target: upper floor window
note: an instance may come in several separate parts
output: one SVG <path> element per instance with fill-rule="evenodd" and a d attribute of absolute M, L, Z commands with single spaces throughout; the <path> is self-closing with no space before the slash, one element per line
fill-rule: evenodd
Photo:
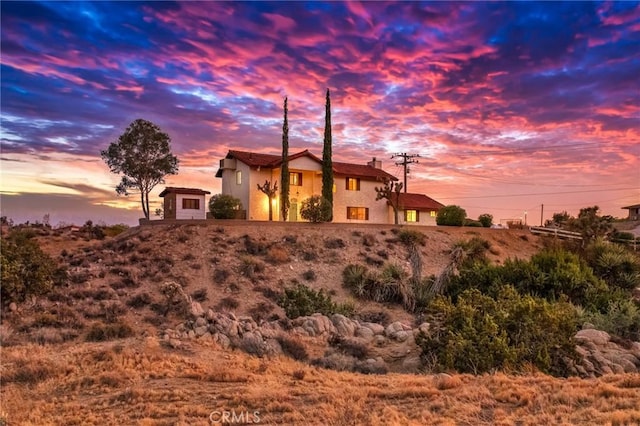
<path fill-rule="evenodd" d="M 369 209 L 365 207 L 347 207 L 347 219 L 358 220 L 369 220 Z"/>
<path fill-rule="evenodd" d="M 405 221 L 408 222 L 418 222 L 419 220 L 419 212 L 416 210 L 405 210 Z"/>
<path fill-rule="evenodd" d="M 242 183 L 242 172 L 240 171 L 236 171 L 236 175 L 235 173 L 236 179 L 236 183 L 237 185 L 241 185 Z"/>
<path fill-rule="evenodd" d="M 300 172 L 290 172 L 289 175 L 290 181 L 290 185 L 293 186 L 302 186 L 302 173 Z"/>
<path fill-rule="evenodd" d="M 186 198 L 182 199 L 182 208 L 185 209 L 194 209 L 199 210 L 199 199 L 191 199 Z"/>
<path fill-rule="evenodd" d="M 353 178 L 347 177 L 346 180 L 346 190 L 353 191 L 359 191 L 360 189 L 360 179 L 358 178 Z"/>

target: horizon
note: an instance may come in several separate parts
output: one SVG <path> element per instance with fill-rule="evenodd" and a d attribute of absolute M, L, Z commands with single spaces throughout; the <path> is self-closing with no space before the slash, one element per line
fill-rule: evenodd
<path fill-rule="evenodd" d="M 142 215 L 138 196 L 118 197 L 114 190 L 121 177 L 110 173 L 99 154 L 138 117 L 154 122 L 172 138 L 172 152 L 180 159 L 180 171 L 150 192 L 151 212 L 162 205 L 158 195 L 165 186 L 192 187 L 219 193 L 218 162 L 231 149 L 280 154 L 284 96 L 288 96 L 290 151 L 322 152 L 325 89 L 330 88 L 334 161 L 366 164 L 373 156 L 381 160 L 383 169 L 402 180 L 402 169 L 390 156 L 404 152 L 420 156 L 410 170 L 407 191 L 422 193 L 446 205 L 460 205 L 473 220 L 483 213 L 493 214 L 494 222 L 527 217 L 528 224 L 537 225 L 554 214 L 565 210 L 574 217 L 582 207 L 599 206 L 602 214 L 625 218 L 623 207 L 640 203 L 640 23 L 640 2 L 506 2 L 502 3 L 398 2 L 235 2 L 67 3 L 51 2 L 1 2 L 2 45 L 0 210 L 16 223 L 41 221 L 49 213 L 51 224 L 95 222 L 135 224 Z"/>

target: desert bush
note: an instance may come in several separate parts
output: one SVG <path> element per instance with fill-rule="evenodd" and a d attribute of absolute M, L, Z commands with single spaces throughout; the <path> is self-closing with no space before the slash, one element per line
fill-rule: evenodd
<path fill-rule="evenodd" d="M 215 219 L 231 219 L 235 218 L 238 211 L 242 209 L 242 204 L 240 200 L 230 195 L 222 194 L 216 194 L 211 197 L 209 203 L 209 210 Z"/>
<path fill-rule="evenodd" d="M 455 243 L 452 247 L 452 251 L 458 247 L 462 248 L 464 254 L 464 258 L 466 263 L 479 261 L 487 261 L 486 253 L 491 247 L 490 242 L 486 240 L 476 236 L 475 236 L 470 239 L 466 241 L 459 241 Z"/>
<path fill-rule="evenodd" d="M 343 285 L 350 290 L 357 297 L 364 298 L 367 294 L 367 285 L 368 271 L 365 266 L 357 264 L 351 264 L 346 266 L 342 273 L 343 277 Z"/>
<path fill-rule="evenodd" d="M 12 370 L 7 373 L 3 373 L 3 384 L 14 383 L 34 385 L 48 379 L 56 376 L 61 372 L 59 368 L 44 360 L 39 359 L 37 360 L 18 360 Z"/>
<path fill-rule="evenodd" d="M 192 252 L 191 254 L 190 252 L 185 254 L 182 257 L 182 261 L 190 261 L 195 259 L 195 254 L 194 256 Z"/>
<path fill-rule="evenodd" d="M 637 302 L 625 297 L 624 299 L 614 300 L 610 302 L 607 308 L 604 312 L 582 311 L 581 321 L 593 324 L 596 329 L 605 331 L 616 336 L 634 341 L 640 341 L 640 308 Z"/>
<path fill-rule="evenodd" d="M 420 333 L 416 341 L 422 350 L 423 359 L 435 355 L 439 368 L 477 374 L 498 369 L 522 370 L 528 365 L 534 365 L 543 372 L 563 376 L 568 374 L 567 359 L 576 359 L 573 337 L 577 329 L 577 315 L 570 303 L 562 302 L 550 303 L 543 299 L 519 295 L 512 286 L 504 286 L 495 299 L 475 289 L 468 290 L 461 294 L 456 303 L 443 297 L 437 297 L 429 306 L 431 328 L 428 334 Z"/>
<path fill-rule="evenodd" d="M 80 284 L 84 283 L 88 281 L 90 277 L 90 275 L 88 271 L 76 271 L 78 272 L 69 273 L 69 281 L 74 284 Z"/>
<path fill-rule="evenodd" d="M 593 269 L 595 275 L 602 279 L 612 288 L 621 288 L 627 290 L 631 290 L 640 286 L 640 257 L 639 257 L 623 246 L 609 243 L 601 239 L 599 239 L 588 245 L 584 252 L 584 257 L 589 266 Z"/>
<path fill-rule="evenodd" d="M 114 237 L 124 232 L 129 229 L 129 226 L 124 224 L 114 224 L 116 225 L 107 226 L 104 228 L 104 232 L 105 236 L 110 237 Z"/>
<path fill-rule="evenodd" d="M 213 278 L 216 283 L 224 283 L 230 275 L 230 274 L 229 270 L 220 268 L 216 268 L 213 274 Z"/>
<path fill-rule="evenodd" d="M 139 309 L 152 303 L 152 299 L 149 293 L 143 292 L 132 297 L 125 303 L 132 308 Z"/>
<path fill-rule="evenodd" d="M 332 203 L 323 197 L 315 195 L 302 201 L 300 212 L 300 216 L 307 221 L 314 223 L 326 222 L 331 219 L 332 211 Z"/>
<path fill-rule="evenodd" d="M 437 214 L 436 219 L 436 224 L 440 226 L 463 226 L 466 215 L 466 211 L 459 206 L 455 205 L 449 205 L 440 209 Z"/>
<path fill-rule="evenodd" d="M 191 295 L 192 299 L 198 302 L 203 302 L 207 300 L 208 298 L 207 293 L 207 289 L 205 288 L 201 288 L 199 289 L 194 291 Z"/>
<path fill-rule="evenodd" d="M 333 351 L 325 353 L 323 357 L 314 359 L 311 362 L 312 365 L 327 369 L 338 371 L 354 371 L 355 365 L 357 361 L 354 357 L 337 352 Z"/>
<path fill-rule="evenodd" d="M 313 270 L 309 269 L 302 274 L 303 279 L 307 280 L 308 281 L 315 281 L 317 277 L 315 272 Z"/>
<path fill-rule="evenodd" d="M 368 347 L 363 342 L 353 339 L 346 338 L 338 334 L 334 333 L 329 337 L 328 342 L 329 345 L 337 349 L 341 352 L 345 354 L 353 357 L 357 359 L 364 359 L 368 357 L 369 353 Z"/>
<path fill-rule="evenodd" d="M 364 256 L 365 262 L 369 265 L 379 267 L 383 265 L 385 263 L 383 259 L 376 258 L 365 254 Z"/>
<path fill-rule="evenodd" d="M 219 310 L 233 310 L 237 309 L 240 305 L 239 301 L 235 298 L 231 296 L 228 296 L 221 299 L 220 300 L 217 306 Z"/>
<path fill-rule="evenodd" d="M 346 246 L 345 241 L 339 238 L 329 238 L 324 241 L 324 247 L 328 249 L 334 249 L 345 248 Z"/>
<path fill-rule="evenodd" d="M 279 334 L 276 338 L 284 354 L 289 357 L 298 361 L 306 361 L 308 358 L 308 353 L 304 344 L 299 338 L 292 337 L 285 334 Z"/>
<path fill-rule="evenodd" d="M 363 246 L 368 247 L 372 247 L 375 245 L 376 241 L 376 239 L 374 235 L 372 234 L 366 234 L 362 236 L 362 242 Z"/>
<path fill-rule="evenodd" d="M 160 290 L 161 293 L 164 297 L 164 306 L 163 315 L 166 316 L 173 307 L 177 313 L 182 314 L 186 313 L 188 309 L 186 296 L 182 287 L 180 284 L 174 281 L 166 281 L 161 285 Z"/>
<path fill-rule="evenodd" d="M 266 243 L 255 240 L 248 235 L 244 235 L 243 237 L 245 248 L 247 254 L 256 256 L 257 255 L 263 255 L 267 253 L 268 247 Z"/>
<path fill-rule="evenodd" d="M 313 261 L 317 260 L 318 256 L 316 252 L 313 250 L 305 250 L 302 254 L 303 260 L 308 261 Z"/>
<path fill-rule="evenodd" d="M 0 297 L 4 306 L 12 302 L 22 302 L 29 296 L 46 294 L 57 284 L 61 284 L 66 274 L 66 270 L 59 271 L 54 260 L 40 249 L 39 245 L 24 231 L 13 231 L 6 237 L 0 239 L 0 262 L 2 274 L 2 285 L 0 289 Z"/>
<path fill-rule="evenodd" d="M 267 251 L 266 257 L 268 261 L 269 261 L 273 264 L 280 264 L 289 261 L 289 254 L 286 248 L 279 245 L 272 245 Z"/>
<path fill-rule="evenodd" d="M 349 316 L 353 313 L 353 306 L 346 304 L 338 304 L 332 301 L 331 296 L 325 293 L 323 289 L 317 291 L 298 283 L 295 287 L 286 288 L 283 295 L 277 303 L 284 309 L 287 316 L 292 319 L 302 316 L 307 316 L 316 313 L 321 313 L 324 315 L 331 315 L 335 313 L 339 313 Z"/>
<path fill-rule="evenodd" d="M 413 230 L 414 229 L 403 228 L 396 234 L 401 243 L 407 246 L 415 245 L 419 245 L 424 246 L 426 243 L 426 235 L 419 231 Z"/>
<path fill-rule="evenodd" d="M 262 301 L 255 305 L 248 310 L 248 314 L 257 322 L 268 319 L 276 306 L 271 303 Z"/>
<path fill-rule="evenodd" d="M 265 267 L 264 263 L 259 260 L 252 257 L 247 256 L 243 256 L 240 260 L 241 262 L 239 268 L 240 273 L 248 278 L 253 278 L 257 272 L 258 273 L 263 272 Z"/>
<path fill-rule="evenodd" d="M 359 321 L 364 322 L 368 322 L 380 324 L 386 326 L 391 323 L 392 319 L 389 313 L 385 311 L 380 310 L 378 311 L 368 311 L 358 312 L 355 316 Z"/>
<path fill-rule="evenodd" d="M 91 326 L 86 336 L 86 341 L 104 341 L 125 338 L 132 336 L 134 333 L 132 327 L 122 321 L 118 321 L 110 324 L 96 323 Z"/>
<path fill-rule="evenodd" d="M 483 225 L 481 222 L 474 220 L 469 219 L 465 219 L 464 226 L 469 227 L 483 227 Z"/>

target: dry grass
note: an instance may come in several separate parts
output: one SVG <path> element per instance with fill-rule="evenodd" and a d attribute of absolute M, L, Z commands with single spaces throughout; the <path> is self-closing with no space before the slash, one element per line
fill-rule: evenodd
<path fill-rule="evenodd" d="M 115 342 L 9 347 L 2 350 L 2 414 L 9 424 L 208 424 L 208 416 L 213 410 L 257 411 L 263 424 L 294 424 L 327 425 L 359 424 L 440 425 L 481 425 L 596 424 L 627 425 L 640 423 L 640 375 L 612 375 L 597 379 L 558 379 L 534 373 L 525 376 L 491 375 L 424 376 L 393 374 L 373 376 L 331 371 L 312 367 L 284 357 L 269 360 L 253 358 L 239 352 L 224 352 L 212 343 L 195 343 L 181 351 L 164 348 L 154 337 Z"/>

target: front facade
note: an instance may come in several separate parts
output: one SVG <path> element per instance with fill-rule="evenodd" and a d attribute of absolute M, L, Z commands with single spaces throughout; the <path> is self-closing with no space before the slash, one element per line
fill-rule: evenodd
<path fill-rule="evenodd" d="M 622 207 L 622 209 L 627 209 L 629 212 L 628 216 L 628 220 L 635 221 L 640 220 L 640 204 L 635 204 L 637 205 L 625 206 L 627 207 Z"/>
<path fill-rule="evenodd" d="M 199 189 L 189 188 L 167 187 L 158 195 L 164 199 L 164 219 L 206 219 L 206 215 L 207 207 L 205 198 L 210 192 Z"/>
<path fill-rule="evenodd" d="M 216 177 L 222 178 L 222 194 L 232 195 L 240 200 L 249 220 L 268 220 L 269 202 L 272 206 L 274 220 L 281 220 L 279 193 L 271 200 L 256 187 L 268 181 L 273 185 L 276 181 L 280 191 L 281 156 L 231 150 L 221 162 Z M 333 162 L 334 182 L 333 207 L 333 221 L 340 223 L 388 223 L 388 207 L 384 201 L 376 201 L 375 187 L 380 186 L 385 179 L 398 180 L 393 176 L 382 170 L 380 161 L 374 160 L 365 165 Z M 322 195 L 322 161 L 306 150 L 289 156 L 289 178 L 290 186 L 289 193 L 290 207 L 288 221 L 301 221 L 300 210 L 302 201 L 314 195 Z"/>

